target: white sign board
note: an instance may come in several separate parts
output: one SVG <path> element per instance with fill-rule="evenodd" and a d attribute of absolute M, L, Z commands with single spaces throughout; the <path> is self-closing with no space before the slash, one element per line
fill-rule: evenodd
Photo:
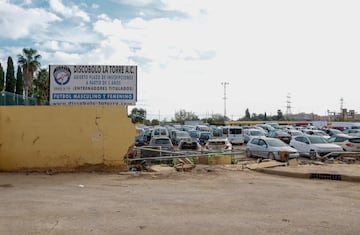
<path fill-rule="evenodd" d="M 136 105 L 137 97 L 137 66 L 123 65 L 49 65 L 50 87 L 50 105 L 125 105 Z"/>

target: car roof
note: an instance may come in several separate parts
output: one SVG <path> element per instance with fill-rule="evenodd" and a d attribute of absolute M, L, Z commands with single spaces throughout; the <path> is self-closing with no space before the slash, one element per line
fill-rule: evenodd
<path fill-rule="evenodd" d="M 213 137 L 208 140 L 210 141 L 223 140 L 229 140 L 225 137 Z"/>
<path fill-rule="evenodd" d="M 253 139 L 257 139 L 270 140 L 268 139 L 273 140 L 274 139 L 279 140 L 279 139 L 271 137 L 265 136 L 258 136 L 251 138 Z"/>
<path fill-rule="evenodd" d="M 162 135 L 160 136 L 153 136 L 152 139 L 171 139 L 167 136 Z"/>

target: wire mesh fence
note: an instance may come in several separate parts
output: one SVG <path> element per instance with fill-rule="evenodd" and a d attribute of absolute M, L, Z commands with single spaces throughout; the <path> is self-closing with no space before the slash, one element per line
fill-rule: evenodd
<path fill-rule="evenodd" d="M 3 91 L 1 91 L 0 94 L 0 105 L 2 106 L 21 105 L 40 105 L 40 104 L 36 98 L 28 97 L 22 96 L 24 95 L 19 95 L 14 93 Z"/>

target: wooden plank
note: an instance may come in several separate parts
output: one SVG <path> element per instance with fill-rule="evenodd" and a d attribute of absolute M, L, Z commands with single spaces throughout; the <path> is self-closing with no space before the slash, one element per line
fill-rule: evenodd
<path fill-rule="evenodd" d="M 286 163 L 274 161 L 267 161 L 269 162 L 265 162 L 250 164 L 246 166 L 247 168 L 253 170 L 263 168 L 269 168 L 281 166 L 286 166 Z"/>

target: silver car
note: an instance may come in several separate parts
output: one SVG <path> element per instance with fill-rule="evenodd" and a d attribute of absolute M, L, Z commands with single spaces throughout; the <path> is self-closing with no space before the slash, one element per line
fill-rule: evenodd
<path fill-rule="evenodd" d="M 254 137 L 247 143 L 246 150 L 246 155 L 247 157 L 251 157 L 255 156 L 256 157 L 267 158 L 277 160 L 282 160 L 280 156 L 282 153 L 287 154 L 288 154 L 288 158 L 297 158 L 299 157 L 299 153 L 296 149 L 291 147 L 279 139 L 268 137 Z"/>
<path fill-rule="evenodd" d="M 326 139 L 321 136 L 309 135 L 305 135 L 303 136 L 297 136 L 291 140 L 290 145 L 299 151 L 301 155 L 308 156 L 312 159 L 316 159 L 317 156 L 335 156 L 339 155 L 339 153 L 343 152 L 343 150 L 340 146 L 333 143 L 329 143 Z"/>
<path fill-rule="evenodd" d="M 258 137 L 265 136 L 265 132 L 260 130 L 256 128 L 252 128 L 250 129 L 245 129 L 244 132 L 244 142 L 247 143 L 248 143 L 250 139 L 254 137 Z"/>

